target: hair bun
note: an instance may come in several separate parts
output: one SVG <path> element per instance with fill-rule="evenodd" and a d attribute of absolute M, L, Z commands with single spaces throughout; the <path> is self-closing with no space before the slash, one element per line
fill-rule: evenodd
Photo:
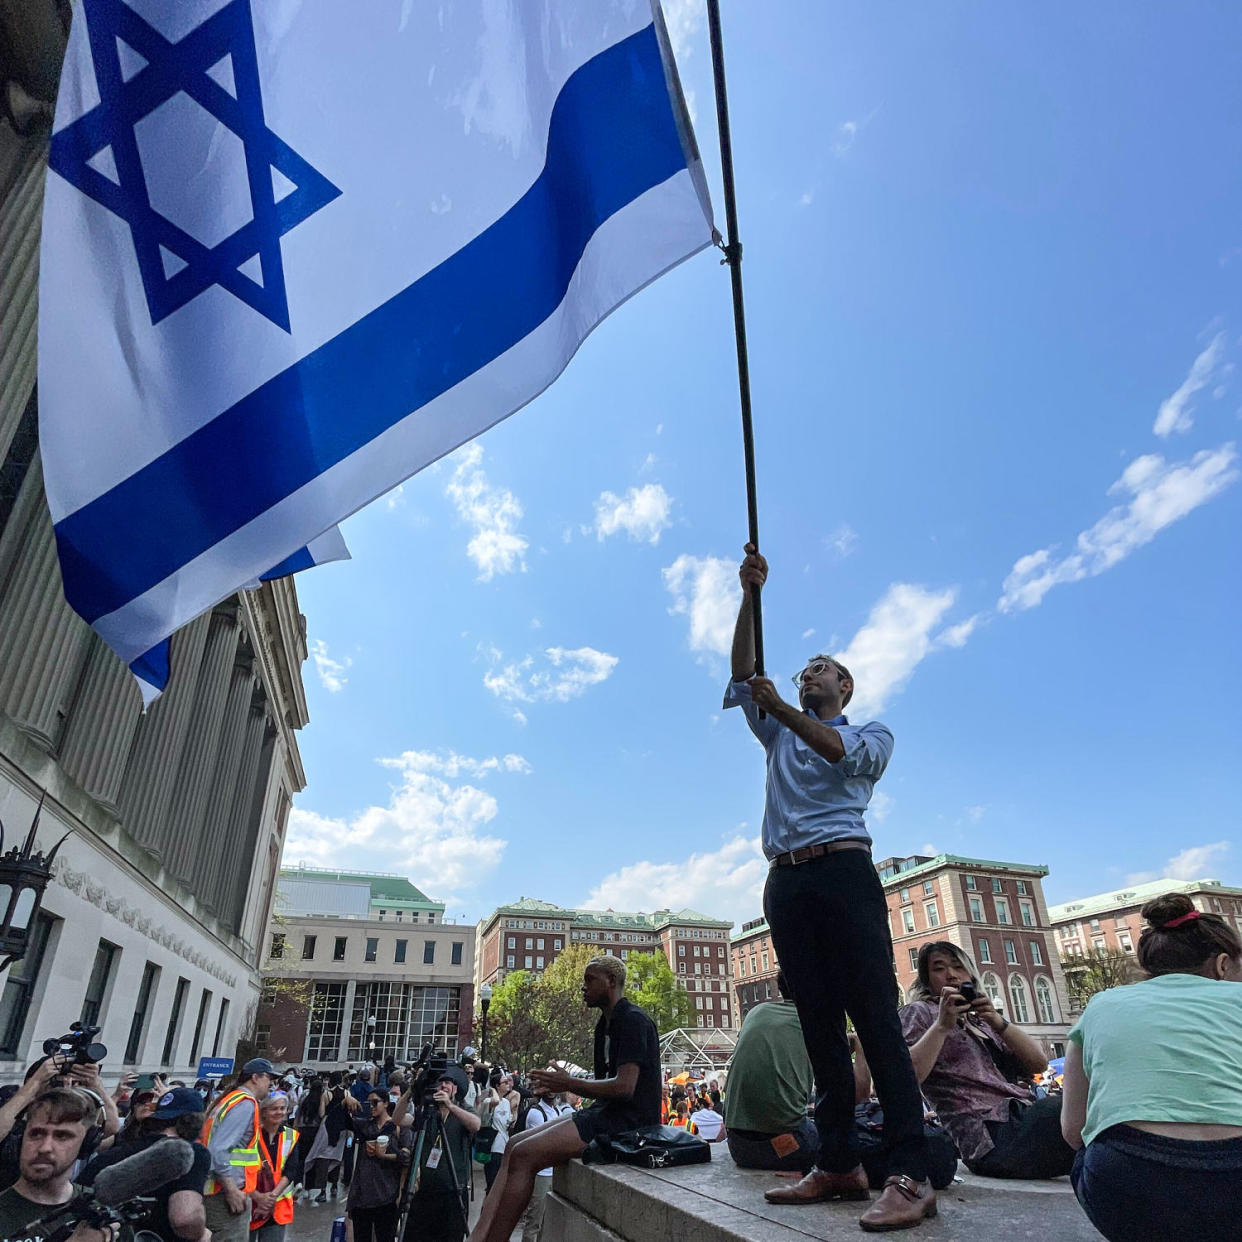
<path fill-rule="evenodd" d="M 1163 929 L 1165 925 L 1194 911 L 1194 904 L 1187 895 L 1172 893 L 1160 896 L 1145 904 L 1140 912 L 1152 927 L 1158 930 Z"/>

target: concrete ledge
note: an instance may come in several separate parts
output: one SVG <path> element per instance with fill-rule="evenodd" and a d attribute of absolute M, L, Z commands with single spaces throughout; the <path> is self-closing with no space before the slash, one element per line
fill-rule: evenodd
<path fill-rule="evenodd" d="M 541 1242 L 743 1242 L 800 1242 L 861 1237 L 857 1219 L 866 1205 L 859 1203 L 824 1204 L 807 1207 L 780 1207 L 767 1204 L 762 1193 L 773 1186 L 790 1184 L 775 1174 L 737 1169 L 726 1153 L 715 1154 L 711 1164 L 668 1170 L 644 1170 L 629 1166 L 584 1166 L 577 1160 L 556 1171 Z M 910 1238 L 979 1242 L 991 1239 L 1072 1242 L 1098 1242 L 1100 1237 L 1082 1212 L 1065 1178 L 1050 1182 L 1010 1183 L 967 1176 L 939 1194 L 939 1217 L 921 1226 Z"/>

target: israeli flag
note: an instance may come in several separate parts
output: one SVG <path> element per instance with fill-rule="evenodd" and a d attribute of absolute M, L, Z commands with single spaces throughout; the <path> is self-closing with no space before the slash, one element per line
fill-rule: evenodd
<path fill-rule="evenodd" d="M 122 657 L 158 686 L 161 669 L 148 659 L 174 630 L 240 587 L 310 556 L 313 543 L 356 509 L 528 403 L 559 375 L 590 330 L 636 291 L 713 240 L 710 204 L 658 7 L 652 0 L 317 1 L 283 0 L 76 0 L 50 152 L 42 241 L 39 384 L 41 453 L 68 601 Z"/>

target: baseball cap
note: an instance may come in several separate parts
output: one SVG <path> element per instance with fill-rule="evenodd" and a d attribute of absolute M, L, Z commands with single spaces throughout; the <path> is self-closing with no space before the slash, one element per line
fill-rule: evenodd
<path fill-rule="evenodd" d="M 469 1084 L 465 1074 L 459 1067 L 450 1064 L 438 1075 L 436 1080 L 437 1084 L 446 1079 L 455 1083 L 459 1097 L 464 1095 L 468 1090 Z"/>
<path fill-rule="evenodd" d="M 271 1061 L 265 1058 L 255 1058 L 245 1063 L 242 1069 L 243 1075 L 275 1074 L 275 1067 Z"/>
<path fill-rule="evenodd" d="M 171 1119 L 191 1113 L 200 1113 L 204 1111 L 204 1102 L 202 1097 L 194 1088 L 173 1088 L 160 1097 L 152 1116 L 159 1119 Z"/>

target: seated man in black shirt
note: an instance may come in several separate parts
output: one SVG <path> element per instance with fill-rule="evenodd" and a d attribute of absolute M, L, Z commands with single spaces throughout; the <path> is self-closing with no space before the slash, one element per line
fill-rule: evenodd
<path fill-rule="evenodd" d="M 91 1186 L 102 1170 L 169 1138 L 181 1139 L 191 1143 L 195 1160 L 186 1174 L 150 1192 L 154 1202 L 149 1213 L 135 1228 L 156 1234 L 166 1242 L 202 1242 L 207 1234 L 203 1190 L 211 1165 L 209 1151 L 198 1140 L 204 1123 L 203 1099 L 197 1091 L 182 1087 L 163 1093 L 149 1117 L 138 1123 L 135 1142 L 113 1147 L 95 1157 L 86 1167 L 80 1179 L 82 1185 Z"/>
<path fill-rule="evenodd" d="M 613 955 L 594 958 L 584 970 L 583 1003 L 602 1012 L 595 1029 L 594 1080 L 580 1080 L 554 1065 L 529 1074 L 534 1087 L 551 1092 L 572 1092 L 592 1100 L 591 1106 L 557 1121 L 517 1135 L 507 1146 L 502 1167 L 471 1237 L 471 1242 L 506 1242 L 531 1199 L 538 1170 L 578 1157 L 594 1137 L 660 1123 L 661 1085 L 658 1033 L 650 1017 L 623 997 L 626 965 Z"/>

